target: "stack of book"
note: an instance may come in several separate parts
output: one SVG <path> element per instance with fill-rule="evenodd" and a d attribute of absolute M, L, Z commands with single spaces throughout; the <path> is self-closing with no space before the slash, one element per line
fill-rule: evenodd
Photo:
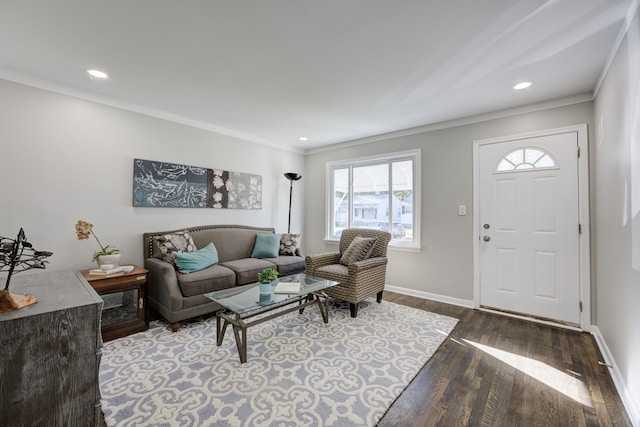
<path fill-rule="evenodd" d="M 89 270 L 89 275 L 102 276 L 106 276 L 118 273 L 130 272 L 133 270 L 133 266 L 119 266 L 121 267 L 102 268 Z"/>

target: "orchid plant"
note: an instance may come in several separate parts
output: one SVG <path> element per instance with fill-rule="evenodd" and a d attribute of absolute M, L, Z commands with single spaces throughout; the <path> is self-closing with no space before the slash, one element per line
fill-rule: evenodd
<path fill-rule="evenodd" d="M 78 220 L 75 226 L 77 236 L 78 240 L 84 240 L 89 239 L 90 235 L 93 235 L 97 242 L 101 250 L 94 252 L 93 256 L 92 261 L 96 261 L 99 256 L 107 255 L 111 255 L 118 254 L 120 251 L 113 246 L 109 245 L 103 246 L 97 236 L 93 231 L 93 224 L 89 222 L 82 220 Z"/>

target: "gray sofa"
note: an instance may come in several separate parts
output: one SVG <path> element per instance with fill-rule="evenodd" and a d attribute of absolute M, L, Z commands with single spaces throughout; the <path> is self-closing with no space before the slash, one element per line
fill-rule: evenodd
<path fill-rule="evenodd" d="M 289 251 L 296 255 L 279 255 L 273 258 L 251 258 L 257 233 L 274 234 L 274 228 L 263 228 L 240 225 L 208 225 L 167 231 L 149 232 L 143 234 L 144 266 L 148 271 L 148 306 L 170 322 L 173 332 L 180 328 L 180 321 L 219 310 L 221 306 L 204 296 L 208 292 L 256 282 L 258 273 L 268 268 L 277 269 L 281 277 L 293 274 L 304 272 L 306 267 L 304 256 L 299 247 L 280 248 L 280 253 Z M 163 260 L 162 244 L 167 235 L 180 235 L 185 232 L 190 235 L 198 250 L 212 242 L 217 250 L 219 262 L 202 270 L 187 274 L 180 273 L 172 263 Z"/>

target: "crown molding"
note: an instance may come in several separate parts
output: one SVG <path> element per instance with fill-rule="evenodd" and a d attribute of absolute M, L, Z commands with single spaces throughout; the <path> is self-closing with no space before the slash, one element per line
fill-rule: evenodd
<path fill-rule="evenodd" d="M 577 95 L 516 107 L 447 121 L 376 135 L 369 137 L 343 142 L 305 150 L 304 154 L 313 154 L 382 141 L 407 136 L 466 125 L 519 115 L 539 111 L 593 101 L 593 96 L 590 92 Z"/>
<path fill-rule="evenodd" d="M 640 0 L 633 0 L 626 15 L 624 23 L 620 30 L 609 55 L 594 88 L 593 97 L 595 98 L 598 93 L 603 82 L 621 46 L 624 39 L 627 35 L 628 31 L 633 20 L 638 11 L 640 4 Z"/>
<path fill-rule="evenodd" d="M 98 95 L 85 91 L 57 84 L 31 75 L 0 67 L 0 78 L 9 81 L 27 86 L 81 99 L 92 102 L 132 112 L 207 131 L 239 139 L 245 141 L 250 142 L 300 154 L 304 154 L 304 150 L 289 146 L 277 144 L 254 135 L 239 132 L 223 127 L 214 125 L 182 116 L 155 109 L 150 108 Z"/>

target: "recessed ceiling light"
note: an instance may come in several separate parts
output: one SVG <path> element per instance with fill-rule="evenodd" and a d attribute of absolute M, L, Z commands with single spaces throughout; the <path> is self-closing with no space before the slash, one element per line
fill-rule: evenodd
<path fill-rule="evenodd" d="M 526 89 L 532 85 L 532 82 L 530 81 L 524 81 L 519 83 L 518 83 L 513 86 L 513 89 L 518 90 Z"/>
<path fill-rule="evenodd" d="M 86 72 L 93 78 L 104 79 L 108 78 L 108 75 L 104 72 L 99 70 L 93 69 L 86 69 Z"/>
<path fill-rule="evenodd" d="M 298 138 L 300 139 L 298 140 L 303 141 L 308 141 L 309 139 L 308 137 L 302 136 Z"/>

